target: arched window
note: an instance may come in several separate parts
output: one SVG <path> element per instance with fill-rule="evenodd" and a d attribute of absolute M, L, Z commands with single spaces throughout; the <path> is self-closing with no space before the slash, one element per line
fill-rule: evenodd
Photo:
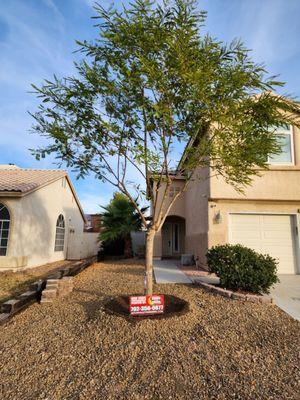
<path fill-rule="evenodd" d="M 55 247 L 54 251 L 62 251 L 64 250 L 64 246 L 65 228 L 65 221 L 63 215 L 60 214 L 57 220 L 56 227 Z"/>
<path fill-rule="evenodd" d="M 9 233 L 10 221 L 10 215 L 8 209 L 4 205 L 0 203 L 0 256 L 6 256 L 7 250 Z"/>

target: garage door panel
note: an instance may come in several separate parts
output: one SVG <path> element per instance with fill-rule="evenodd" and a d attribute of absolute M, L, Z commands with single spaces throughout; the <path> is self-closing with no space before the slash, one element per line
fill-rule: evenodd
<path fill-rule="evenodd" d="M 263 253 L 269 254 L 276 258 L 276 257 L 281 258 L 292 260 L 294 259 L 291 249 L 286 247 L 280 246 L 268 245 L 270 246 L 263 246 L 262 249 L 265 252 Z"/>
<path fill-rule="evenodd" d="M 264 224 L 280 225 L 284 225 L 288 226 L 290 225 L 289 221 L 291 217 L 289 216 L 291 215 L 282 215 L 274 214 L 270 215 L 264 214 L 266 215 L 259 215 L 259 218 L 262 220 Z"/>
<path fill-rule="evenodd" d="M 230 242 L 234 244 L 239 243 L 264 254 L 269 254 L 273 257 L 278 260 L 279 264 L 278 269 L 278 273 L 295 273 L 295 255 L 293 231 L 294 231 L 293 218 L 289 215 L 243 214 L 231 214 L 230 219 Z"/>
<path fill-rule="evenodd" d="M 260 232 L 258 231 L 251 231 L 246 234 L 245 233 L 241 231 L 239 231 L 232 233 L 232 236 L 233 240 L 250 240 L 256 242 L 254 241 L 260 240 Z"/>
<path fill-rule="evenodd" d="M 289 232 L 277 230 L 271 231 L 273 230 L 266 230 L 268 231 L 263 231 L 262 234 L 263 239 L 270 242 L 275 240 L 277 242 L 281 244 L 282 243 L 287 243 L 289 246 L 292 240 L 292 235 L 290 231 Z"/>
<path fill-rule="evenodd" d="M 291 233 L 291 225 L 282 224 L 270 223 L 268 224 L 264 223 L 262 224 L 265 231 L 273 231 L 280 232 Z"/>
<path fill-rule="evenodd" d="M 245 218 L 246 217 L 251 217 L 251 223 L 256 223 L 260 221 L 260 216 L 262 215 L 256 214 L 234 214 L 234 218 L 233 222 L 238 222 L 236 223 L 244 222 Z M 250 222 L 250 218 L 249 219 Z"/>

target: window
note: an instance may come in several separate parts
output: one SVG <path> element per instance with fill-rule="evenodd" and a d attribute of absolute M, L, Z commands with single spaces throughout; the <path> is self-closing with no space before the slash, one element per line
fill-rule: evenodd
<path fill-rule="evenodd" d="M 0 203 L 0 256 L 6 256 L 7 250 L 9 233 L 10 221 L 10 215 L 8 210 L 4 205 Z"/>
<path fill-rule="evenodd" d="M 176 187 L 172 186 L 169 189 L 169 197 L 172 198 L 180 192 L 180 187 Z"/>
<path fill-rule="evenodd" d="M 278 137 L 278 142 L 281 147 L 281 152 L 278 154 L 269 155 L 268 160 L 269 164 L 276 165 L 289 165 L 294 164 L 293 143 L 292 127 L 287 125 L 275 129 L 275 133 Z"/>
<path fill-rule="evenodd" d="M 60 214 L 57 220 L 56 227 L 55 247 L 54 251 L 62 251 L 64 250 L 64 246 L 65 228 L 65 223 L 63 215 Z"/>

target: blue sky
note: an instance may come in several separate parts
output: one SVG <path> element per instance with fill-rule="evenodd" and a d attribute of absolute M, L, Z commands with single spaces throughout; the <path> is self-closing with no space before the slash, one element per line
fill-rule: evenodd
<path fill-rule="evenodd" d="M 50 158 L 38 162 L 30 154 L 28 148 L 34 147 L 42 141 L 39 137 L 28 133 L 33 120 L 26 111 L 34 111 L 38 104 L 34 96 L 30 93 L 30 83 L 40 84 L 43 79 L 51 79 L 54 73 L 59 76 L 69 75 L 74 71 L 73 60 L 77 57 L 73 53 L 76 48 L 75 39 L 93 39 L 97 32 L 90 17 L 95 14 L 92 0 L 4 0 L 0 8 L 0 163 L 14 163 L 24 168 L 56 168 Z M 242 39 L 248 48 L 252 49 L 255 61 L 265 63 L 271 74 L 280 74 L 281 80 L 287 82 L 285 91 L 300 98 L 300 0 L 199 0 L 199 7 L 209 12 L 205 30 L 222 41 L 230 41 L 237 37 Z M 107 204 L 114 190 L 110 185 L 95 181 L 92 177 L 85 180 L 76 180 L 75 175 L 70 173 L 85 212 L 99 212 L 99 204 Z M 99 0 L 98 3 L 110 5 L 111 1 Z M 122 4 L 117 1 L 116 5 Z"/>

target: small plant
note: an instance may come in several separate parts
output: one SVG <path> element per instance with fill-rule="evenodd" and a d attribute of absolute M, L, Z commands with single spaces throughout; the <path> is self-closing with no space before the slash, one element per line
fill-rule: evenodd
<path fill-rule="evenodd" d="M 227 244 L 213 247 L 207 253 L 207 259 L 209 271 L 216 274 L 220 279 L 220 285 L 228 289 L 237 290 L 241 290 L 259 294 L 268 293 L 272 285 L 279 281 L 277 274 L 277 261 L 269 255 L 260 254 L 251 249 L 238 244 L 236 245 L 231 245 Z"/>

